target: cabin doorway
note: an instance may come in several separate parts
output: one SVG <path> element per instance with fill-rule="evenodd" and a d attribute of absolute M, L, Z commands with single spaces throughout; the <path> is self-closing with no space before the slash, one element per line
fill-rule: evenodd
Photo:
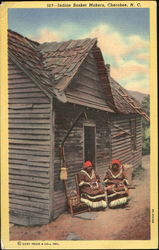
<path fill-rule="evenodd" d="M 91 161 L 95 166 L 95 143 L 96 145 L 95 140 L 95 126 L 93 125 L 84 125 L 84 161 L 90 160 L 88 161 Z"/>

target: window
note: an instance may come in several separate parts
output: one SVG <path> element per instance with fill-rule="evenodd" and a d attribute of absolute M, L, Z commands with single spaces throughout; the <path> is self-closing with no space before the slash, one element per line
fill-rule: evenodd
<path fill-rule="evenodd" d="M 130 125 L 131 139 L 131 143 L 132 151 L 136 151 L 137 147 L 136 149 L 136 119 L 135 118 L 131 118 L 130 121 Z"/>
<path fill-rule="evenodd" d="M 90 160 L 94 165 L 95 163 L 95 126 L 87 125 L 89 126 L 85 125 L 87 126 L 84 126 L 84 161 Z"/>

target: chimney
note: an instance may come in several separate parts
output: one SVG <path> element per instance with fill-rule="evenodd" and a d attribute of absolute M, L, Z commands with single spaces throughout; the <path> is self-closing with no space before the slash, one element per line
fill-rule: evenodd
<path fill-rule="evenodd" d="M 108 77 L 110 77 L 110 64 L 106 64 L 105 67 L 106 65 L 107 74 L 108 72 Z"/>

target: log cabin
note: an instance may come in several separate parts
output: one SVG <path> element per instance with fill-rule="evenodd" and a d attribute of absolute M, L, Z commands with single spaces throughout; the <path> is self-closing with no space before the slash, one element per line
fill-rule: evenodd
<path fill-rule="evenodd" d="M 9 138 L 9 203 L 10 223 L 29 226 L 46 224 L 56 218 L 67 209 L 67 205 L 64 185 L 60 178 L 60 170 L 62 166 L 61 153 L 61 146 L 64 146 L 65 158 L 68 174 L 67 184 L 68 190 L 72 190 L 75 184 L 74 179 L 75 174 L 79 172 L 85 160 L 91 160 L 102 180 L 108 166 L 109 166 L 113 157 L 119 159 L 124 163 L 132 164 L 134 168 L 141 165 L 142 147 L 142 118 L 147 117 L 137 101 L 129 95 L 125 89 L 110 76 L 110 65 L 105 65 L 102 53 L 97 44 L 97 39 L 91 39 L 73 40 L 61 42 L 53 42 L 40 44 L 25 37 L 9 29 L 8 34 L 8 86 Z"/>

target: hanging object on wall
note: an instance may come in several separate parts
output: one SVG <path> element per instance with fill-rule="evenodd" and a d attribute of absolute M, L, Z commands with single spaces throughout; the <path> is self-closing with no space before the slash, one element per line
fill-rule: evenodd
<path fill-rule="evenodd" d="M 63 180 L 67 180 L 67 168 L 65 167 L 66 168 L 62 167 L 61 170 L 60 175 L 60 179 Z"/>

